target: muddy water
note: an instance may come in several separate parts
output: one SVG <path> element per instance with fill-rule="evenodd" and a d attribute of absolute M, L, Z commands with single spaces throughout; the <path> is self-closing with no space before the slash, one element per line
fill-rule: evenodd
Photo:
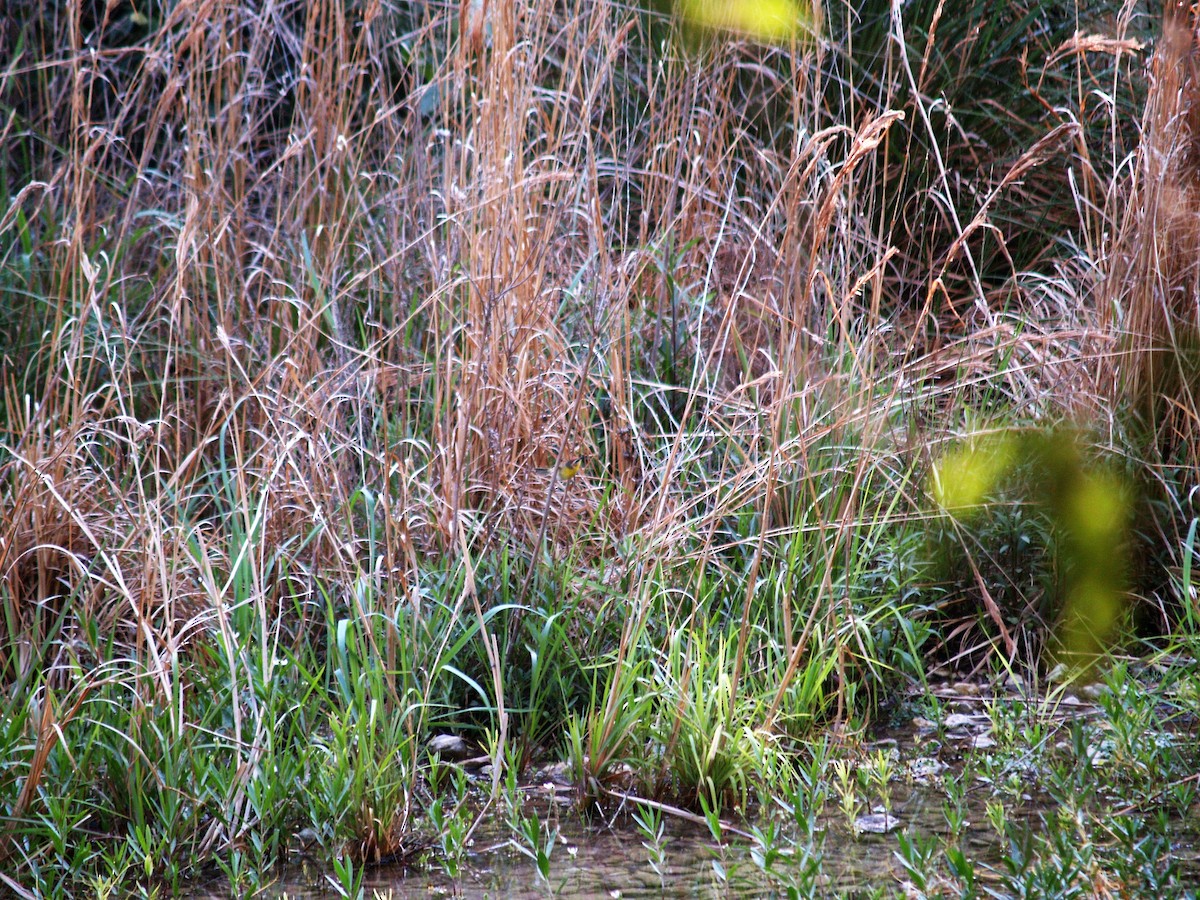
<path fill-rule="evenodd" d="M 534 862 L 514 849 L 502 825 L 481 826 L 455 880 L 446 875 L 434 861 L 420 867 L 386 866 L 370 870 L 364 882 L 367 898 L 377 891 L 384 896 L 408 897 L 531 898 L 552 895 L 580 898 L 695 897 L 751 897 L 783 895 L 781 884 L 772 882 L 752 861 L 750 839 L 731 834 L 723 846 L 715 843 L 706 828 L 666 816 L 665 862 L 661 875 L 654 870 L 641 833 L 627 816 L 609 824 L 536 802 L 525 807 L 525 814 L 556 822 L 560 835 L 551 856 L 549 884 L 540 880 Z M 857 834 L 841 813 L 826 813 L 809 849 L 820 856 L 820 893 L 900 888 L 904 874 L 895 856 L 897 834 Z M 919 786 L 895 792 L 891 811 L 911 833 L 945 835 L 946 824 L 942 809 L 943 793 Z M 301 864 L 287 869 L 269 894 L 300 898 L 333 897 L 322 870 Z M 976 859 L 998 860 L 1000 846 L 979 810 L 966 834 L 967 852 Z M 794 856 L 777 863 L 776 869 L 786 877 L 802 865 Z M 226 896 L 218 885 L 210 896 Z"/>
<path fill-rule="evenodd" d="M 799 893 L 902 896 L 906 876 L 897 856 L 903 831 L 918 841 L 957 844 L 974 864 L 978 887 L 985 896 L 995 884 L 1005 847 L 988 822 L 986 805 L 997 785 L 986 783 L 963 759 L 974 754 L 996 753 L 989 717 L 979 712 L 977 700 L 956 689 L 942 698 L 952 705 L 935 740 L 932 724 L 919 720 L 864 748 L 870 754 L 885 754 L 898 763 L 890 787 L 890 812 L 898 822 L 890 834 L 860 833 L 853 817 L 872 810 L 860 809 L 849 817 L 838 810 L 838 797 L 830 783 L 825 809 L 811 842 L 793 845 L 797 828 L 781 810 L 761 812 L 743 829 L 777 820 L 785 836 L 778 845 L 792 854 L 775 864 L 782 879 L 773 881 L 753 862 L 753 840 L 728 832 L 724 845 L 715 842 L 706 828 L 665 814 L 665 862 L 656 872 L 644 836 L 627 815 L 610 821 L 580 816 L 563 798 L 531 785 L 522 814 L 553 824 L 560 835 L 551 855 L 549 882 L 542 881 L 532 860 L 516 850 L 499 813 L 483 820 L 454 878 L 449 877 L 434 858 L 420 866 L 379 867 L 367 871 L 365 895 L 541 898 L 550 894 L 580 898 L 785 896 L 786 883 L 802 884 L 806 851 L 820 879 Z M 334 896 L 323 869 L 301 860 L 287 869 L 268 895 L 307 898 Z M 1171 853 L 1186 884 L 1200 885 L 1200 827 L 1190 816 L 1172 831 Z M 1007 819 L 1039 831 L 1051 804 L 1046 798 L 1026 796 L 1018 786 L 1014 793 L 999 789 Z M 966 809 L 964 830 L 957 840 L 950 839 L 946 815 L 947 793 L 943 785 L 959 785 Z M 192 891 L 193 898 L 228 897 L 227 884 Z M 1067 707 L 1072 716 L 1087 719 L 1098 714 L 1094 705 Z M 861 784 L 856 795 L 865 799 Z"/>

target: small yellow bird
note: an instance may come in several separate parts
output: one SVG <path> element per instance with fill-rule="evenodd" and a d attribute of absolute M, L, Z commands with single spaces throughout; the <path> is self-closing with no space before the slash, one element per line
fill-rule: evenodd
<path fill-rule="evenodd" d="M 588 455 L 582 454 L 569 461 L 565 461 L 560 465 L 559 472 L 559 477 L 564 480 L 568 480 L 576 476 L 584 467 L 588 460 Z"/>
<path fill-rule="evenodd" d="M 563 481 L 572 479 L 581 472 L 589 460 L 588 454 L 583 454 L 570 458 L 564 458 L 559 465 L 558 472 L 558 479 Z M 544 471 L 551 472 L 551 468 Z"/>

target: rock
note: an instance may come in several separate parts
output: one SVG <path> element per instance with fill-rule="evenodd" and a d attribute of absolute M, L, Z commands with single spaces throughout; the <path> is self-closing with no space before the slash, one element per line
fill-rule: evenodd
<path fill-rule="evenodd" d="M 915 781 L 926 782 L 934 779 L 948 769 L 947 765 L 936 759 L 928 757 L 921 757 L 912 760 L 909 764 L 909 772 Z"/>
<path fill-rule="evenodd" d="M 1012 673 L 1007 676 L 1002 685 L 1009 690 L 1019 694 L 1024 693 L 1026 689 L 1026 680 L 1016 673 Z"/>
<path fill-rule="evenodd" d="M 1065 684 L 1070 682 L 1072 673 L 1068 667 L 1063 663 L 1059 663 L 1052 668 L 1046 675 L 1046 681 L 1051 684 Z"/>
<path fill-rule="evenodd" d="M 549 784 L 559 787 L 573 787 L 575 783 L 573 775 L 575 770 L 571 763 L 565 762 L 558 762 L 546 766 L 537 772 L 536 779 L 539 783 Z"/>
<path fill-rule="evenodd" d="M 954 730 L 964 728 L 973 728 L 987 721 L 985 717 L 968 714 L 953 713 L 945 717 L 944 726 L 947 730 Z"/>
<path fill-rule="evenodd" d="M 470 754 L 470 749 L 465 739 L 459 736 L 451 734 L 439 734 L 434 736 L 427 742 L 427 748 L 430 753 L 436 754 L 444 759 L 459 760 L 465 759 Z"/>
<path fill-rule="evenodd" d="M 1077 689 L 1080 696 L 1085 699 L 1091 701 L 1097 701 L 1110 691 L 1108 685 L 1101 683 L 1094 683 L 1090 684 L 1082 685 Z"/>
<path fill-rule="evenodd" d="M 898 818 L 885 812 L 863 815 L 856 819 L 854 825 L 856 831 L 861 834 L 867 833 L 874 834 L 889 834 L 899 829 L 902 823 Z"/>

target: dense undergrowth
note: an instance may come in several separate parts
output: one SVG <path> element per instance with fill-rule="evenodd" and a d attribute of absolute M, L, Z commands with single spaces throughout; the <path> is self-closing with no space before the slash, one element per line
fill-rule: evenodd
<path fill-rule="evenodd" d="M 493 758 L 492 793 L 535 761 L 568 758 L 583 799 L 603 805 L 618 790 L 697 810 L 745 810 L 762 785 L 795 785 L 806 744 L 829 728 L 853 736 L 935 668 L 1034 672 L 1077 648 L 1056 626 L 1089 623 L 1090 521 L 1106 519 L 1104 590 L 1128 599 L 1111 617 L 1124 647 L 1184 647 L 1196 624 L 1191 582 L 1200 445 L 1195 23 L 1181 6 L 1073 2 L 827 4 L 809 32 L 770 42 L 685 28 L 665 12 L 610 3 L 396 4 L 353 0 L 94 3 L 18 0 L 0 23 L 0 445 L 0 805 L 7 886 L 40 895 L 170 886 L 218 865 L 238 887 L 268 877 L 301 831 L 330 859 L 404 858 L 450 827 L 425 745 L 431 733 L 460 733 Z M 1009 433 L 1069 445 L 1068 463 L 1017 449 L 1006 461 L 962 451 Z M 955 451 L 973 485 L 971 516 L 946 504 L 939 462 Z"/>

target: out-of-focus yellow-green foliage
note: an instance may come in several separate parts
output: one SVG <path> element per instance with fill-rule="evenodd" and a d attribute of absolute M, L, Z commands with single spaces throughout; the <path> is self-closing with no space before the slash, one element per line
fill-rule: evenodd
<path fill-rule="evenodd" d="M 1062 500 L 1062 516 L 1077 538 L 1086 544 L 1093 545 L 1105 542 L 1111 545 L 1120 542 L 1123 522 L 1126 512 L 1126 506 L 1123 488 L 1116 478 L 1106 473 L 1088 473 L 1082 477 L 1074 489 Z"/>
<path fill-rule="evenodd" d="M 1126 594 L 1125 532 L 1129 516 L 1129 498 L 1125 487 L 1114 474 L 1103 471 L 1074 471 L 1070 486 L 1058 498 L 1054 516 L 1067 537 L 1063 551 L 1066 558 L 1068 579 L 1062 620 L 1058 635 L 1062 653 L 1068 661 L 1090 657 L 1103 652 L 1125 608 Z"/>
<path fill-rule="evenodd" d="M 690 24 L 705 29 L 735 32 L 770 42 L 785 41 L 798 37 L 816 33 L 818 20 L 813 4 L 791 0 L 682 0 L 680 9 L 684 19 Z"/>
<path fill-rule="evenodd" d="M 1042 508 L 1060 537 L 1058 562 L 1061 580 L 1054 644 L 1064 663 L 1084 665 L 1105 651 L 1127 604 L 1126 532 L 1130 514 L 1130 491 L 1114 471 L 1086 460 L 1078 434 L 1067 430 L 1017 431 L 974 438 L 946 453 L 933 467 L 928 488 L 939 509 L 963 521 L 975 515 L 1002 492 L 1015 493 L 1021 501 Z"/>
<path fill-rule="evenodd" d="M 1010 435 L 1004 434 L 975 440 L 949 452 L 935 465 L 931 474 L 931 493 L 940 508 L 953 513 L 969 515 L 971 511 L 977 509 L 996 488 L 1000 480 L 1013 466 L 1017 458 L 1015 442 Z"/>

